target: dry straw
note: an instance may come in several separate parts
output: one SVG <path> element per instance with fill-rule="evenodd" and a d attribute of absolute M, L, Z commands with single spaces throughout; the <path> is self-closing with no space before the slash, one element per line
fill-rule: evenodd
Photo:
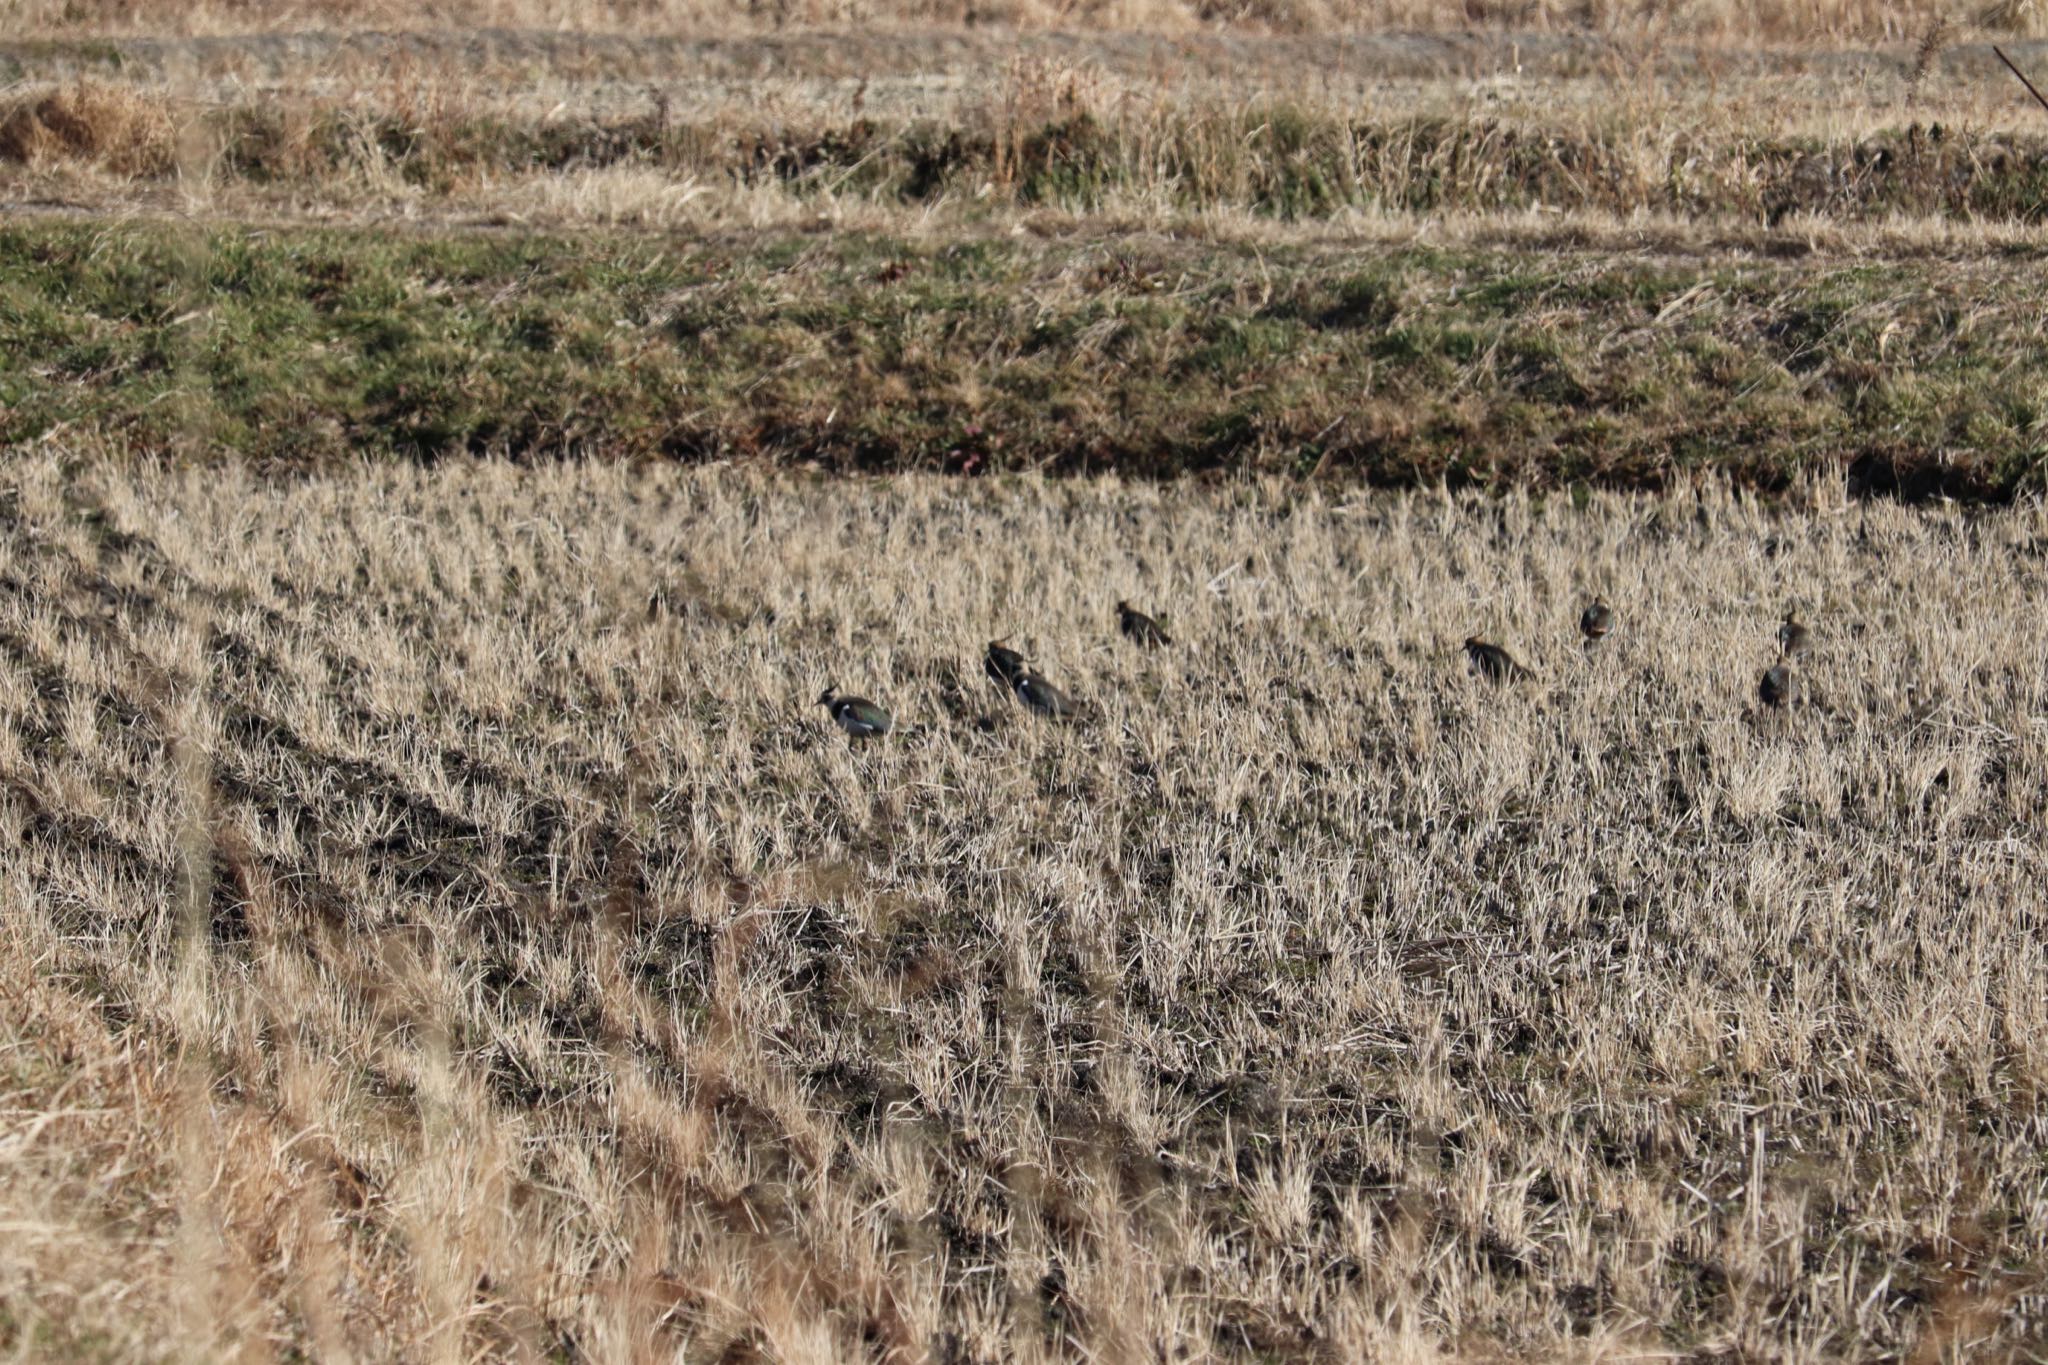
<path fill-rule="evenodd" d="M 554 1351 L 800 1360 L 1260 1354 L 1345 1359 L 1726 1349 L 1809 1359 L 2017 1348 L 2048 1209 L 2035 1136 L 2048 1065 L 2036 823 L 2048 793 L 2040 509 L 1846 508 L 1816 490 L 1773 511 L 1711 489 L 1666 499 L 1352 498 L 1276 483 L 1214 487 L 905 478 L 848 483 L 657 467 L 378 466 L 271 484 L 229 468 L 160 471 L 50 447 L 0 467 L 0 805 L 5 1116 L 0 1122 L 0 1322 L 55 1353 L 194 1358 L 241 1349 L 431 1359 Z M 1093 704 L 1077 725 L 1034 723 L 981 675 L 985 641 L 999 632 Z M 1752 691 L 1789 599 L 1812 624 L 1797 706 L 1764 717 Z M 904 727 L 852 746 L 812 701 L 824 676 L 856 678 Z M 1476 632 L 1511 643 L 1537 675 L 1501 688 L 1467 676 L 1456 642 Z M 1173 645 L 1139 651 L 1114 631 L 1118 595 L 1171 610 Z M 162 952 L 164 905 L 199 908 L 204 955 Z M 1581 648 L 1578 616 L 1597 589 L 1620 622 L 1597 651 Z"/>

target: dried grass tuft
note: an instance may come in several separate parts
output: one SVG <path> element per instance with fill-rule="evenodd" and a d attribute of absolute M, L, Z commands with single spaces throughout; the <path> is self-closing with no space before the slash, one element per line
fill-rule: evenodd
<path fill-rule="evenodd" d="M 1906 104 L 1910 107 L 1916 105 L 1924 82 L 1941 53 L 1953 39 L 1954 31 L 1947 14 L 1937 14 L 1929 23 L 1917 45 L 1906 85 Z"/>
<path fill-rule="evenodd" d="M 81 79 L 67 86 L 19 98 L 0 112 L 0 161 L 17 161 L 40 167 L 60 162 L 83 163 L 118 176 L 154 178 L 170 174 L 179 164 L 179 119 L 168 100 L 136 87 Z"/>

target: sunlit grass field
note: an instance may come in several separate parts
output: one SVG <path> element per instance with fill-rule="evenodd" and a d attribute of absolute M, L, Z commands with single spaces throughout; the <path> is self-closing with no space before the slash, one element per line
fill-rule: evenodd
<path fill-rule="evenodd" d="M 2048 118 L 1992 51 L 2048 77 L 2036 0 L 1959 10 L 1867 0 L 1692 0 L 1664 6 L 1417 0 L 618 0 L 0 1 L 0 1354 L 46 1361 L 1335 1362 L 1426 1360 L 2048 1360 L 2048 511 Z M 1065 724 L 1033 716 L 983 670 L 999 639 L 1078 704 Z M 830 687 L 888 710 L 889 735 L 852 740 L 818 700 Z M 1150 650 L 1117 632 L 1118 600 L 1161 616 L 1172 643 Z M 1468 637 L 1505 647 L 1526 676 L 1473 677 Z M 1617 627 L 1589 647 L 1578 622 L 1600 595 Z"/>
<path fill-rule="evenodd" d="M 2048 267 L 2026 254 L 1807 252 L 1786 261 L 1665 244 L 1629 249 L 1584 242 L 1192 241 L 1150 231 L 1081 239 L 767 231 L 682 238 L 625 233 L 491 235 L 43 221 L 0 230 L 0 439 L 27 444 L 61 432 L 107 455 L 208 463 L 228 451 L 276 474 L 369 459 L 430 461 L 450 455 L 792 462 L 843 471 L 1277 474 L 1369 486 L 1658 490 L 1716 477 L 1781 496 L 1806 480 L 1986 501 L 2040 495 L 2048 366 Z"/>

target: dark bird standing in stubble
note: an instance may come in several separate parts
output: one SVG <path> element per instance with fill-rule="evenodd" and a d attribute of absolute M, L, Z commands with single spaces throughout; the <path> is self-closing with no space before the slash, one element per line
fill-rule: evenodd
<path fill-rule="evenodd" d="M 1073 701 L 1039 674 L 1031 670 L 1022 654 L 995 641 L 987 644 L 983 667 L 990 679 L 1010 692 L 1018 702 L 1036 714 L 1058 720 L 1071 719 L 1080 710 Z"/>
<path fill-rule="evenodd" d="M 1131 607 L 1127 601 L 1119 600 L 1116 605 L 1119 627 L 1122 634 L 1144 647 L 1150 648 L 1173 643 L 1156 619 Z"/>
<path fill-rule="evenodd" d="M 1012 681 L 1012 690 L 1018 701 L 1036 714 L 1054 720 L 1072 719 L 1079 712 L 1076 704 L 1041 676 L 1027 668 L 1018 672 Z"/>
<path fill-rule="evenodd" d="M 1517 681 L 1530 676 L 1529 671 L 1513 659 L 1504 648 L 1472 636 L 1463 643 L 1469 669 L 1484 676 L 1490 681 L 1498 683 Z"/>
<path fill-rule="evenodd" d="M 1614 623 L 1613 611 L 1602 595 L 1597 597 L 1583 610 L 1580 620 L 1580 629 L 1587 645 L 1591 646 L 1611 633 Z"/>
<path fill-rule="evenodd" d="M 850 737 L 864 738 L 886 734 L 892 726 L 892 718 L 887 712 L 872 702 L 860 697 L 842 696 L 832 687 L 827 687 L 818 699 L 818 704 L 825 706 L 833 721 Z"/>
<path fill-rule="evenodd" d="M 1758 685 L 1758 696 L 1763 705 L 1771 709 L 1781 709 L 1791 697 L 1793 685 L 1791 669 L 1787 664 L 1779 663 L 1764 671 Z"/>
<path fill-rule="evenodd" d="M 1006 689 L 1014 688 L 1016 678 L 1026 669 L 1026 659 L 1021 653 L 1008 648 L 1000 641 L 988 642 L 984 659 L 985 671 L 991 680 Z"/>
<path fill-rule="evenodd" d="M 1807 626 L 1797 621 L 1793 611 L 1788 610 L 1778 630 L 1778 638 L 1781 658 L 1789 658 L 1806 652 L 1809 641 L 1809 632 Z"/>

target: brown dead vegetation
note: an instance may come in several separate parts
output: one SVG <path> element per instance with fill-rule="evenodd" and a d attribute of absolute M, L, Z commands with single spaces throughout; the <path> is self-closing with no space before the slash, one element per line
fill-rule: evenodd
<path fill-rule="evenodd" d="M 210 34 L 338 29 L 521 29 L 640 33 L 776 34 L 807 29 L 1000 29 L 1196 34 L 1207 32 L 1320 35 L 1365 30 L 1461 31 L 1477 28 L 1536 32 L 1642 32 L 1708 35 L 1747 44 L 1829 38 L 1898 41 L 1917 36 L 1942 8 L 1930 0 L 1691 0 L 1653 10 L 1619 0 L 1406 0 L 750 0 L 744 5 L 707 0 L 443 0 L 421 6 L 398 0 L 200 0 L 170 12 L 145 0 L 17 0 L 10 13 L 23 33 L 44 35 Z M 1968 16 L 2005 31 L 2029 31 L 2041 21 L 2031 0 L 2001 0 Z"/>
<path fill-rule="evenodd" d="M 177 172 L 180 126 L 175 112 L 164 99 L 130 87 L 81 79 L 59 88 L 17 98 L 0 108 L 0 161 L 17 162 L 38 170 L 73 164 L 120 177 L 155 179 Z"/>
<path fill-rule="evenodd" d="M 0 551 L 0 965 L 17 985 L 0 1008 L 0 1341 L 26 1353 L 79 1358 L 764 1356 L 785 1361 L 1530 1357 L 2020 1358 L 2037 1349 L 2048 1191 L 2038 1144 L 2048 1087 L 2039 823 L 2048 804 L 2048 665 L 2037 623 L 2048 531 L 2037 508 L 1977 514 L 1810 500 L 1768 511 L 1719 493 L 1567 504 L 1088 483 L 823 480 L 616 466 L 381 468 L 266 485 L 233 468 L 166 474 L 51 449 L 7 462 Z M 1002 634 L 1094 709 L 1070 728 L 1034 722 L 980 676 L 981 642 Z M 1766 714 L 1750 699 L 1788 603 L 1812 626 L 1794 706 Z M 808 701 L 834 679 L 895 709 L 899 733 L 855 748 Z M 1500 639 L 1535 675 L 1499 687 L 1466 675 L 1458 639 Z M 1140 652 L 1114 631 L 1119 596 L 1166 614 L 1176 644 Z M 1616 604 L 1616 632 L 1589 652 L 1575 622 L 1596 589 Z"/>

